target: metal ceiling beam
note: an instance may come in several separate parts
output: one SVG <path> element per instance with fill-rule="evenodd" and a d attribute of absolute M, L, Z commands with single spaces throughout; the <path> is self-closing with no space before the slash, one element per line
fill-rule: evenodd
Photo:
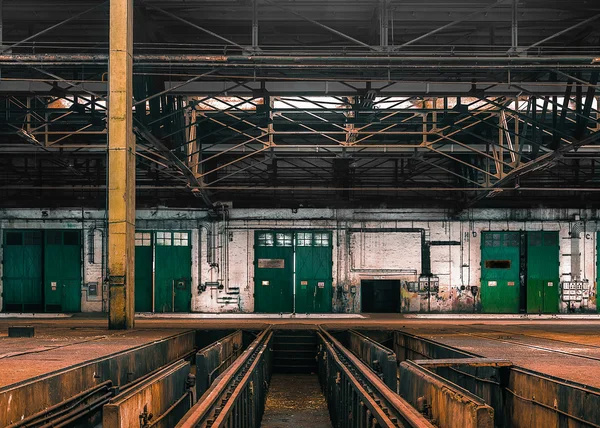
<path fill-rule="evenodd" d="M 168 163 L 187 178 L 190 189 L 197 189 L 197 192 L 193 192 L 196 196 L 200 196 L 208 208 L 214 209 L 214 205 L 210 198 L 210 195 L 206 189 L 204 183 L 197 177 L 194 174 L 185 163 L 178 158 L 175 154 L 139 122 L 134 120 L 134 124 L 133 128 L 138 137 L 146 141 L 152 146 L 157 149 L 159 153 L 163 155 Z"/>
<path fill-rule="evenodd" d="M 264 0 L 264 2 L 269 4 L 280 9 L 290 13 L 310 23 L 320 27 L 330 32 L 348 40 L 356 44 L 367 48 L 370 50 L 377 51 L 378 49 L 370 45 L 352 37 L 342 32 L 332 28 L 324 24 L 300 14 L 293 10 L 282 6 L 270 0 Z"/>
<path fill-rule="evenodd" d="M 508 0 L 498 0 L 498 1 L 481 10 L 474 11 L 467 16 L 463 18 L 459 19 L 437 28 L 429 32 L 411 40 L 402 44 L 398 46 L 394 46 L 392 50 L 396 51 L 411 45 L 432 35 L 442 31 L 455 25 L 469 20 L 478 15 L 486 12 L 503 3 Z"/>
<path fill-rule="evenodd" d="M 558 37 L 566 33 L 596 20 L 600 18 L 600 14 L 597 14 L 587 19 L 549 36 L 524 48 L 518 50 L 521 54 L 533 48 L 545 43 Z"/>

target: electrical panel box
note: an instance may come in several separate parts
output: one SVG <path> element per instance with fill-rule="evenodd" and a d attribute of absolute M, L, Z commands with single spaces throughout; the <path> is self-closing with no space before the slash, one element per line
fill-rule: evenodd
<path fill-rule="evenodd" d="M 562 301 L 574 301 L 579 302 L 585 299 L 589 298 L 589 287 L 587 281 L 564 281 L 561 283 L 562 293 Z"/>

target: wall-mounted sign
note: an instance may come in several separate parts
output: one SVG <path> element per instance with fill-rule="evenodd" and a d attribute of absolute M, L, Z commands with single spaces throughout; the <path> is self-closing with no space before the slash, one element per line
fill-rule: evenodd
<path fill-rule="evenodd" d="M 318 282 L 318 288 L 324 288 L 325 286 L 325 282 L 320 282 L 322 281 Z"/>
<path fill-rule="evenodd" d="M 308 281 L 301 281 L 300 284 L 302 287 L 306 287 L 308 285 Z"/>
<path fill-rule="evenodd" d="M 497 281 L 488 281 L 488 286 L 493 287 L 497 286 Z"/>
<path fill-rule="evenodd" d="M 262 281 L 261 285 L 264 286 L 269 286 L 270 284 L 271 283 L 267 280 L 262 280 Z"/>
<path fill-rule="evenodd" d="M 515 282 L 514 281 L 510 281 L 506 284 L 509 286 L 514 286 L 515 284 Z"/>
<path fill-rule="evenodd" d="M 258 259 L 258 268 L 282 269 L 285 267 L 285 260 L 283 259 Z"/>

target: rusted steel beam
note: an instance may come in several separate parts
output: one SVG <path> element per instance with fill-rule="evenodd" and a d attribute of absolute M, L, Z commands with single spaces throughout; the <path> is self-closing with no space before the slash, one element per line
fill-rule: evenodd
<path fill-rule="evenodd" d="M 510 369 L 508 383 L 504 389 L 506 393 L 506 425 L 518 428 L 533 427 L 567 426 L 572 427 L 600 427 L 600 389 L 550 376 L 521 368 L 515 367 Z"/>
<path fill-rule="evenodd" d="M 480 356 L 448 346 L 423 338 L 403 332 L 398 331 L 394 333 L 394 349 L 399 361 L 420 359 L 425 358 L 437 359 L 458 358 L 463 358 L 478 357 Z"/>
<path fill-rule="evenodd" d="M 193 395 L 190 383 L 190 362 L 180 360 L 162 369 L 139 384 L 123 393 L 116 396 L 103 406 L 103 414 L 102 423 L 103 427 L 120 428 L 126 428 L 148 424 L 160 427 L 167 427 L 174 426 L 184 414 L 188 411 L 192 404 Z"/>
<path fill-rule="evenodd" d="M 363 389 L 368 391 L 370 397 L 375 398 L 375 402 L 378 408 L 384 411 L 387 419 L 376 418 L 376 422 L 379 426 L 432 428 L 434 425 L 430 422 L 405 400 L 385 385 L 381 379 L 364 363 L 344 346 L 327 331 L 320 327 L 318 334 L 322 347 L 327 349 L 327 358 L 321 352 L 318 358 L 326 360 L 333 358 L 334 354 L 352 374 L 345 386 L 351 388 L 358 394 L 360 399 L 369 400 L 363 396 L 358 388 L 350 387 L 349 383 L 354 384 L 357 380 Z M 325 395 L 331 406 L 338 400 L 350 400 L 351 395 L 338 395 L 334 391 L 333 395 Z M 322 383 L 329 383 L 323 377 L 331 376 L 331 371 L 323 367 L 318 371 Z M 359 421 L 355 421 L 354 426 L 358 426 Z M 368 414 L 372 414 L 373 408 Z"/>
<path fill-rule="evenodd" d="M 261 332 L 258 336 L 248 347 L 241 356 L 236 359 L 231 366 L 220 375 L 206 392 L 199 398 L 197 403 L 187 412 L 175 428 L 194 428 L 198 426 L 226 426 L 255 427 L 262 415 L 271 373 L 272 338 L 273 334 L 270 327 Z M 237 403 L 247 397 L 246 411 L 243 415 L 244 425 L 237 424 L 221 425 L 221 422 L 214 423 L 221 413 L 229 415 L 238 408 Z M 231 402 L 236 402 L 230 406 L 224 412 L 224 406 Z M 251 388 L 248 380 L 254 376 Z M 244 387 L 236 389 L 240 384 Z"/>
<path fill-rule="evenodd" d="M 393 391 L 397 392 L 397 359 L 396 355 L 393 351 L 368 337 L 354 330 L 348 330 L 348 348 L 381 377 L 387 386 Z"/>
<path fill-rule="evenodd" d="M 107 356 L 95 359 L 15 384 L 0 388 L 0 426 L 7 426 L 40 411 L 55 405 L 84 391 L 97 386 L 107 381 L 111 381 L 114 387 L 122 387 L 171 362 L 179 359 L 191 352 L 195 346 L 195 332 L 190 330 L 150 343 Z"/>
<path fill-rule="evenodd" d="M 494 428 L 494 410 L 479 397 L 471 393 L 467 390 L 453 383 L 431 371 L 411 361 L 405 361 L 400 364 L 399 371 L 400 382 L 399 391 L 400 395 L 407 399 L 413 406 L 421 407 L 425 409 L 441 428 Z"/>
<path fill-rule="evenodd" d="M 243 335 L 241 329 L 233 333 L 202 349 L 196 353 L 196 393 L 198 398 L 206 392 L 216 377 L 228 368 L 242 352 L 243 344 Z"/>
<path fill-rule="evenodd" d="M 458 358 L 454 359 L 445 359 L 423 360 L 414 360 L 413 362 L 418 365 L 429 368 L 448 367 L 463 365 L 467 365 L 475 367 L 510 367 L 513 365 L 511 361 L 505 359 L 483 358 Z"/>

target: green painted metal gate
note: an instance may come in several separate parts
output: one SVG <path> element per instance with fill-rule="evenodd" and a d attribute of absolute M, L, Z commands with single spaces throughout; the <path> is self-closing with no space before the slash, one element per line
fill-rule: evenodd
<path fill-rule="evenodd" d="M 191 244 L 189 231 L 146 231 L 138 232 L 136 234 L 136 276 L 135 280 L 136 295 L 135 304 L 137 312 L 189 312 L 191 308 Z M 152 307 L 153 297 L 154 295 L 154 307 Z"/>
<path fill-rule="evenodd" d="M 136 231 L 135 236 L 135 312 L 153 312 L 153 307 L 152 301 L 153 297 L 153 247 L 152 232 L 148 231 Z"/>
<path fill-rule="evenodd" d="M 307 313 L 326 313 L 332 311 L 332 237 L 330 232 L 322 231 L 256 231 L 255 236 L 255 282 L 255 312 L 275 313 L 286 312 Z"/>
<path fill-rule="evenodd" d="M 527 313 L 558 313 L 559 307 L 559 237 L 558 232 L 543 232 L 528 232 L 527 247 Z"/>
<path fill-rule="evenodd" d="M 81 289 L 82 285 L 81 270 L 81 233 L 77 230 L 48 230 L 44 232 L 45 237 L 44 256 L 44 284 L 45 310 L 49 312 L 81 312 Z"/>
<path fill-rule="evenodd" d="M 8 230 L 4 232 L 3 283 L 3 311 L 60 312 L 79 312 L 81 308 L 81 289 L 82 285 L 81 258 L 81 232 L 77 230 Z"/>
<path fill-rule="evenodd" d="M 256 231 L 255 236 L 255 243 L 254 247 L 255 255 L 254 267 L 255 271 L 254 284 L 255 312 L 272 313 L 293 312 L 293 274 L 294 268 L 293 233 L 289 231 Z"/>
<path fill-rule="evenodd" d="M 332 245 L 330 232 L 314 231 L 316 232 L 296 232 L 295 237 L 295 244 L 296 259 L 295 263 L 296 275 L 295 313 L 326 313 L 332 311 Z"/>
<path fill-rule="evenodd" d="M 33 231 L 26 231 L 12 230 L 4 232 L 3 243 L 3 310 L 9 312 L 34 312 L 43 311 L 44 305 L 42 286 L 43 279 L 42 264 L 43 257 L 42 232 L 37 230 Z"/>
<path fill-rule="evenodd" d="M 482 311 L 488 313 L 518 313 L 520 300 L 519 260 L 520 256 L 519 232 L 482 232 L 481 263 L 481 293 Z"/>

